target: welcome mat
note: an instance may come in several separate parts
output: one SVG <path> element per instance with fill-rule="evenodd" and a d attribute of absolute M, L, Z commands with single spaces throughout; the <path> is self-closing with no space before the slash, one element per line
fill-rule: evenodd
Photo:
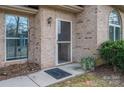
<path fill-rule="evenodd" d="M 43 71 L 47 73 L 56 79 L 60 79 L 71 75 L 73 75 L 61 69 L 57 68 L 54 68 L 49 70 Z"/>

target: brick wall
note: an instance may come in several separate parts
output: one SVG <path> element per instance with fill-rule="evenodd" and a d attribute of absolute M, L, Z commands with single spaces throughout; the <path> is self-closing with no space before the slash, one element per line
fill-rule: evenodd
<path fill-rule="evenodd" d="M 74 14 L 69 13 L 64 11 L 53 9 L 48 8 L 44 7 L 40 7 L 40 11 L 42 16 L 41 17 L 41 64 L 42 68 L 56 66 L 56 55 L 57 57 L 56 52 L 56 19 L 59 19 L 72 21 L 73 29 L 72 29 L 73 31 L 71 32 L 74 32 L 75 26 L 75 21 L 74 23 L 75 19 Z M 47 23 L 47 19 L 50 17 L 52 17 L 52 23 L 50 24 Z M 72 37 L 73 39 L 75 38 L 73 37 Z"/>
<path fill-rule="evenodd" d="M 29 17 L 30 25 L 29 29 L 30 29 L 29 37 L 28 60 L 30 62 L 35 62 L 40 64 L 42 69 L 43 68 L 50 67 L 58 65 L 56 63 L 56 19 L 60 19 L 72 21 L 72 61 L 75 62 L 79 62 L 82 57 L 89 56 L 98 56 L 97 49 L 100 45 L 103 42 L 107 40 L 108 40 L 108 30 L 109 32 L 108 25 L 108 18 L 110 13 L 114 8 L 110 6 L 99 6 L 93 5 L 95 6 L 84 6 L 84 10 L 81 13 L 75 14 L 60 10 L 49 8 L 48 7 L 40 6 L 38 13 L 35 15 L 29 15 L 12 11 L 8 11 L 2 10 L 0 8 L 0 67 L 2 66 L 11 65 L 9 64 L 22 63 L 28 61 L 26 60 L 21 60 L 9 62 L 5 62 L 5 24 L 4 17 L 6 13 L 16 14 L 19 15 L 23 15 Z M 122 24 L 123 22 L 124 24 L 124 13 L 120 11 L 119 12 L 120 13 L 122 20 Z M 47 23 L 47 19 L 50 17 L 52 17 L 52 21 L 51 25 Z M 124 25 L 123 23 L 122 27 L 123 29 L 124 27 Z M 123 33 L 123 39 L 124 37 L 124 33 Z M 123 31 L 124 32 L 124 28 L 123 30 Z"/>
<path fill-rule="evenodd" d="M 124 13 L 116 8 L 115 8 L 111 6 L 98 6 L 97 21 L 97 46 L 99 47 L 101 43 L 102 43 L 107 40 L 109 40 L 109 16 L 112 11 L 112 10 L 116 9 L 114 10 L 118 10 L 116 11 L 120 14 L 122 21 L 122 34 L 124 39 L 124 28 L 123 30 L 124 26 Z"/>
<path fill-rule="evenodd" d="M 97 6 L 84 6 L 84 11 L 82 13 L 78 14 L 77 13 L 76 22 L 76 32 L 75 30 L 76 34 L 75 32 L 76 38 L 76 42 L 75 46 L 76 45 L 74 49 L 75 51 L 75 53 L 73 55 L 75 59 L 73 60 L 77 61 L 81 61 L 80 60 L 82 57 L 95 55 L 96 49 L 97 37 L 97 33 L 96 35 L 97 31 Z"/>

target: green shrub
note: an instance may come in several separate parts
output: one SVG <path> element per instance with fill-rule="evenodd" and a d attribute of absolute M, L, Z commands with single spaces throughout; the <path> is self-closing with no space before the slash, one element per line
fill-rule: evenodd
<path fill-rule="evenodd" d="M 124 41 L 106 41 L 108 42 L 104 42 L 103 45 L 102 43 L 100 49 L 99 50 L 100 54 L 103 59 L 107 61 L 107 63 L 112 65 L 113 66 L 114 66 L 118 69 L 124 71 Z"/>
<path fill-rule="evenodd" d="M 91 57 L 84 57 L 82 58 L 80 63 L 83 69 L 86 70 L 94 70 L 95 64 L 95 58 Z"/>

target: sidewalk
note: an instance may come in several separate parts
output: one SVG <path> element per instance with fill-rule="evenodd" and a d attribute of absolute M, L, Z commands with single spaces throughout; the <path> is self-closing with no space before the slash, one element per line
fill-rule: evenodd
<path fill-rule="evenodd" d="M 75 76 L 83 74 L 85 72 L 79 67 L 81 66 L 77 63 L 72 63 L 74 64 L 69 64 L 61 66 L 56 67 L 62 69 L 65 71 L 67 71 L 67 72 L 72 74 L 72 75 L 65 78 L 64 78 L 57 80 L 51 76 L 44 72 L 44 70 L 48 70 L 46 69 L 42 70 L 38 72 L 25 76 L 21 76 L 13 78 L 6 80 L 0 81 L 0 87 L 43 87 L 59 82 Z M 50 69 L 52 68 L 47 68 Z"/>

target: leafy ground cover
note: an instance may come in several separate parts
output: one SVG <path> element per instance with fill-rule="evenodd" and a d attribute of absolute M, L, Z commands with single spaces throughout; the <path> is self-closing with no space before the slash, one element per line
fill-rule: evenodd
<path fill-rule="evenodd" d="M 116 73 L 114 72 L 111 66 L 106 65 L 102 65 L 102 66 L 96 68 L 95 71 L 90 72 L 83 75 L 78 76 L 64 81 L 56 84 L 51 85 L 48 87 L 120 87 L 124 86 L 124 75 L 121 73 L 116 72 Z"/>
<path fill-rule="evenodd" d="M 20 64 L 15 64 L 1 68 L 0 69 L 0 80 L 3 80 L 18 76 L 25 75 L 39 71 L 41 68 L 39 67 L 41 66 L 35 63 L 27 62 L 26 63 Z"/>

